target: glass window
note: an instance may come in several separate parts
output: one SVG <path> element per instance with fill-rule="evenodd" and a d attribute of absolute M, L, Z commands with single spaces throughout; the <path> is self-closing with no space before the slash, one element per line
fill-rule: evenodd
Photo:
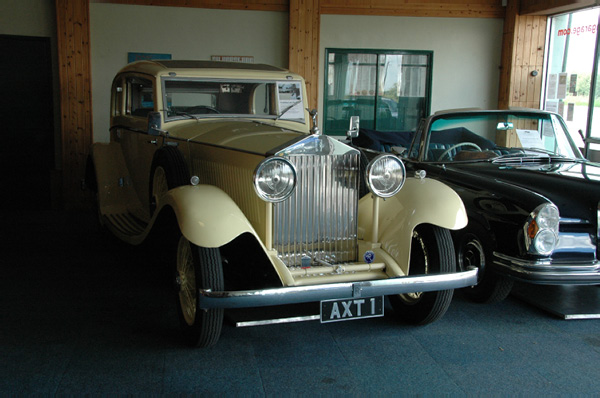
<path fill-rule="evenodd" d="M 124 112 L 123 88 L 123 78 L 119 78 L 114 81 L 112 89 L 112 95 L 111 100 L 112 98 L 111 114 L 113 117 L 117 116 L 121 116 Z"/>
<path fill-rule="evenodd" d="M 596 89 L 595 99 L 591 100 L 592 90 L 591 83 L 595 77 L 594 65 L 599 17 L 599 8 L 594 8 L 572 13 L 555 16 L 550 19 L 544 109 L 559 113 L 565 120 L 571 136 L 579 148 L 585 148 L 583 137 L 588 136 L 600 138 L 600 120 L 589 125 L 600 92 Z"/>
<path fill-rule="evenodd" d="M 182 79 L 167 79 L 163 80 L 167 118 L 206 117 L 217 117 L 234 115 L 286 120 L 304 122 L 303 92 L 300 81 L 258 81 Z"/>
<path fill-rule="evenodd" d="M 428 115 L 430 107 L 430 96 L 432 61 L 432 52 L 420 51 L 353 50 L 326 49 L 327 64 L 325 80 L 326 84 L 324 100 L 324 129 L 326 134 L 344 135 L 348 127 L 350 116 L 359 116 L 361 128 L 392 132 L 397 131 L 415 131 L 420 119 Z"/>
<path fill-rule="evenodd" d="M 131 116 L 145 117 L 154 110 L 153 87 L 152 82 L 149 80 L 137 77 L 129 77 L 127 80 L 127 111 Z"/>

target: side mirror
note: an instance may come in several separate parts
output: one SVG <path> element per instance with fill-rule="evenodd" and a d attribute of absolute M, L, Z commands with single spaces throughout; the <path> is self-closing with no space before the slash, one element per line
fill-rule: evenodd
<path fill-rule="evenodd" d="M 160 112 L 150 112 L 148 115 L 148 134 L 154 136 L 158 136 L 162 134 L 167 132 L 163 130 L 161 128 L 161 117 Z"/>
<path fill-rule="evenodd" d="M 350 139 L 358 137 L 359 131 L 359 124 L 360 124 L 359 120 L 359 116 L 351 116 L 350 121 L 349 129 L 347 132 L 346 136 Z"/>
<path fill-rule="evenodd" d="M 514 126 L 512 122 L 499 122 L 497 126 L 497 130 L 506 131 L 514 129 Z"/>

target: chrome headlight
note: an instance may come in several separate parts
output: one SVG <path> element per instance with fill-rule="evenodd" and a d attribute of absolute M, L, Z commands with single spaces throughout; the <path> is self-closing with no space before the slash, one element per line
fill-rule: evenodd
<path fill-rule="evenodd" d="M 530 254 L 550 255 L 555 248 L 558 240 L 559 226 L 559 220 L 560 218 L 558 208 L 552 204 L 545 204 L 537 207 L 530 215 L 524 227 L 526 247 Z"/>
<path fill-rule="evenodd" d="M 296 183 L 296 170 L 292 163 L 286 159 L 278 157 L 271 157 L 261 162 L 257 167 L 254 173 L 254 187 L 256 192 L 261 199 L 270 202 L 279 202 L 285 200 L 294 190 Z"/>
<path fill-rule="evenodd" d="M 379 197 L 387 198 L 396 194 L 402 187 L 405 181 L 406 176 L 406 172 L 404 164 L 398 157 L 387 154 L 382 154 L 374 158 L 368 165 L 366 169 L 366 176 L 367 184 L 372 193 Z"/>

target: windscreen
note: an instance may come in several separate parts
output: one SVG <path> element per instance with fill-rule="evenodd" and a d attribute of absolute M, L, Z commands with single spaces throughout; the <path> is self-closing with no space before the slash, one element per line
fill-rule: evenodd
<path fill-rule="evenodd" d="M 196 118 L 237 116 L 246 117 L 304 121 L 304 114 L 302 86 L 299 81 L 250 81 L 182 79 L 165 79 L 163 88 L 166 119 L 170 119 L 192 117 Z"/>

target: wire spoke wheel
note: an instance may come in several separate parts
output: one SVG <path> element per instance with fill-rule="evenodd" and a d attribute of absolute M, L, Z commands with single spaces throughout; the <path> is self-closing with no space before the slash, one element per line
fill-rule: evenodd
<path fill-rule="evenodd" d="M 218 248 L 206 248 L 197 246 L 188 241 L 185 237 L 181 236 L 177 245 L 175 272 L 175 278 L 177 309 L 181 328 L 185 339 L 188 344 L 199 347 L 207 347 L 216 344 L 220 336 L 223 322 L 224 309 L 201 309 L 199 301 L 199 289 L 209 289 L 213 291 L 221 291 L 225 288 L 222 267 L 221 256 Z"/>
<path fill-rule="evenodd" d="M 414 231 L 412 237 L 409 276 L 455 272 L 456 264 L 454 248 L 450 232 L 446 229 L 431 225 L 420 225 Z M 430 323 L 442 317 L 447 310 L 452 300 L 453 290 L 409 293 L 389 296 L 389 300 L 398 318 L 405 322 L 415 324 L 425 324 Z"/>
<path fill-rule="evenodd" d="M 154 172 L 152 183 L 151 201 L 150 205 L 153 212 L 157 207 L 161 198 L 167 193 L 169 189 L 168 182 L 164 168 L 161 166 L 157 166 Z"/>
<path fill-rule="evenodd" d="M 430 257 L 428 253 L 428 249 L 422 236 L 416 230 L 413 231 L 411 251 L 411 264 L 410 262 L 411 274 L 415 275 L 420 274 L 429 274 L 429 267 Z M 420 300 L 423 295 L 423 292 L 415 292 L 413 293 L 400 294 L 399 298 L 406 303 L 410 305 L 414 304 Z"/>
<path fill-rule="evenodd" d="M 190 245 L 188 241 L 184 239 L 180 239 L 177 253 L 176 276 L 176 282 L 179 288 L 178 292 L 180 305 L 183 318 L 188 325 L 193 325 L 195 319 L 197 308 L 196 304 L 197 300 L 197 291 L 194 264 Z"/>

